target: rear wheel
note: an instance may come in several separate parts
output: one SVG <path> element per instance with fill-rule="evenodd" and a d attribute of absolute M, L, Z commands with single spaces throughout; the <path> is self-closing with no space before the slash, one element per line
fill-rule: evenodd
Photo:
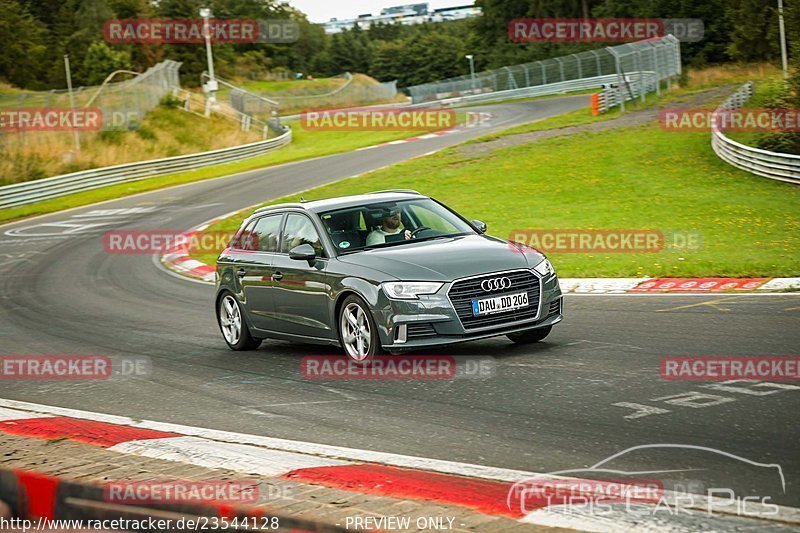
<path fill-rule="evenodd" d="M 547 327 L 534 329 L 506 335 L 508 338 L 515 343 L 520 344 L 526 344 L 538 342 L 542 340 L 548 336 L 552 329 L 552 325 Z"/>
<path fill-rule="evenodd" d="M 378 332 L 367 305 L 362 298 L 355 295 L 349 295 L 342 303 L 339 314 L 339 333 L 342 346 L 347 356 L 354 361 L 361 362 L 369 361 L 376 355 L 382 353 Z"/>
<path fill-rule="evenodd" d="M 217 315 L 220 329 L 226 342 L 231 349 L 237 351 L 253 350 L 259 347 L 262 341 L 251 336 L 240 305 L 236 298 L 231 293 L 226 293 L 220 300 Z"/>

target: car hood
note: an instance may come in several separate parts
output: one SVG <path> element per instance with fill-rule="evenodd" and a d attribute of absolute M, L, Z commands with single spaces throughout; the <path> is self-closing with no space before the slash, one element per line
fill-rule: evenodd
<path fill-rule="evenodd" d="M 441 239 L 437 239 L 370 250 L 339 256 L 340 261 L 374 269 L 399 279 L 417 281 L 427 280 L 434 281 L 446 281 L 479 274 L 514 269 L 534 267 L 544 259 L 543 255 L 530 248 L 521 249 L 505 240 L 483 235 L 470 235 Z"/>

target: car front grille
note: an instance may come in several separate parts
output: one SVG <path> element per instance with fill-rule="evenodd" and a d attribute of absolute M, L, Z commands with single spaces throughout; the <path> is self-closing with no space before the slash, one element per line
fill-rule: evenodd
<path fill-rule="evenodd" d="M 437 335 L 437 334 L 431 323 L 409 323 L 407 326 L 407 338 L 408 340 L 428 337 L 432 337 Z"/>
<path fill-rule="evenodd" d="M 465 330 L 472 330 L 485 327 L 504 325 L 517 321 L 535 319 L 538 314 L 541 286 L 539 278 L 529 271 L 525 270 L 487 274 L 482 276 L 454 282 L 448 293 L 451 302 Z M 484 316 L 472 316 L 472 300 L 476 299 L 516 293 L 523 291 L 528 291 L 529 306 L 525 308 Z M 508 277 L 511 282 L 510 288 L 491 291 L 484 291 L 481 287 L 481 283 L 487 279 L 493 279 L 499 277 Z"/>

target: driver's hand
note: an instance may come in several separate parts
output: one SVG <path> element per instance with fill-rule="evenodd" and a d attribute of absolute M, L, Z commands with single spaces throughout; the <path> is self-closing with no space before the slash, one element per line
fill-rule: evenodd
<path fill-rule="evenodd" d="M 412 234 L 411 231 L 406 229 L 404 233 L 405 237 L 406 240 L 410 240 L 412 238 Z"/>

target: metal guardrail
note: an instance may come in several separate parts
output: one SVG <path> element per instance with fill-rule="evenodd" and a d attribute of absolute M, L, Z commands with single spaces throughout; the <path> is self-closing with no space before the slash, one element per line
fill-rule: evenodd
<path fill-rule="evenodd" d="M 738 168 L 757 175 L 773 179 L 796 184 L 800 184 L 800 155 L 788 154 L 768 151 L 751 147 L 732 140 L 719 129 L 719 120 L 712 120 L 712 130 L 711 145 L 716 154 L 724 161 Z M 754 86 L 752 80 L 741 87 L 718 108 L 715 113 L 721 113 L 740 109 L 752 96 Z"/>
<path fill-rule="evenodd" d="M 660 81 L 656 72 L 638 72 L 629 74 L 620 79 L 616 79 L 611 83 L 603 87 L 603 90 L 592 97 L 592 110 L 595 115 L 604 113 L 609 111 L 615 107 L 621 107 L 624 111 L 624 106 L 625 102 L 635 100 L 650 92 L 658 92 Z"/>
<path fill-rule="evenodd" d="M 0 187 L 0 209 L 23 205 L 116 184 L 129 182 L 241 160 L 266 153 L 290 143 L 292 139 L 292 130 L 285 126 L 283 133 L 274 138 L 244 145 L 198 153 L 154 160 L 130 163 L 82 171 L 69 174 Z"/>
<path fill-rule="evenodd" d="M 469 95 L 418 104 L 410 107 L 420 107 L 434 105 L 452 105 L 480 103 L 541 96 L 601 88 L 618 81 L 617 74 L 608 75 L 558 82 L 549 84 L 504 91 L 495 91 L 481 94 Z M 633 81 L 630 83 L 638 83 L 640 78 L 644 77 L 646 85 L 650 74 L 655 79 L 655 73 L 631 73 L 627 76 Z"/>

